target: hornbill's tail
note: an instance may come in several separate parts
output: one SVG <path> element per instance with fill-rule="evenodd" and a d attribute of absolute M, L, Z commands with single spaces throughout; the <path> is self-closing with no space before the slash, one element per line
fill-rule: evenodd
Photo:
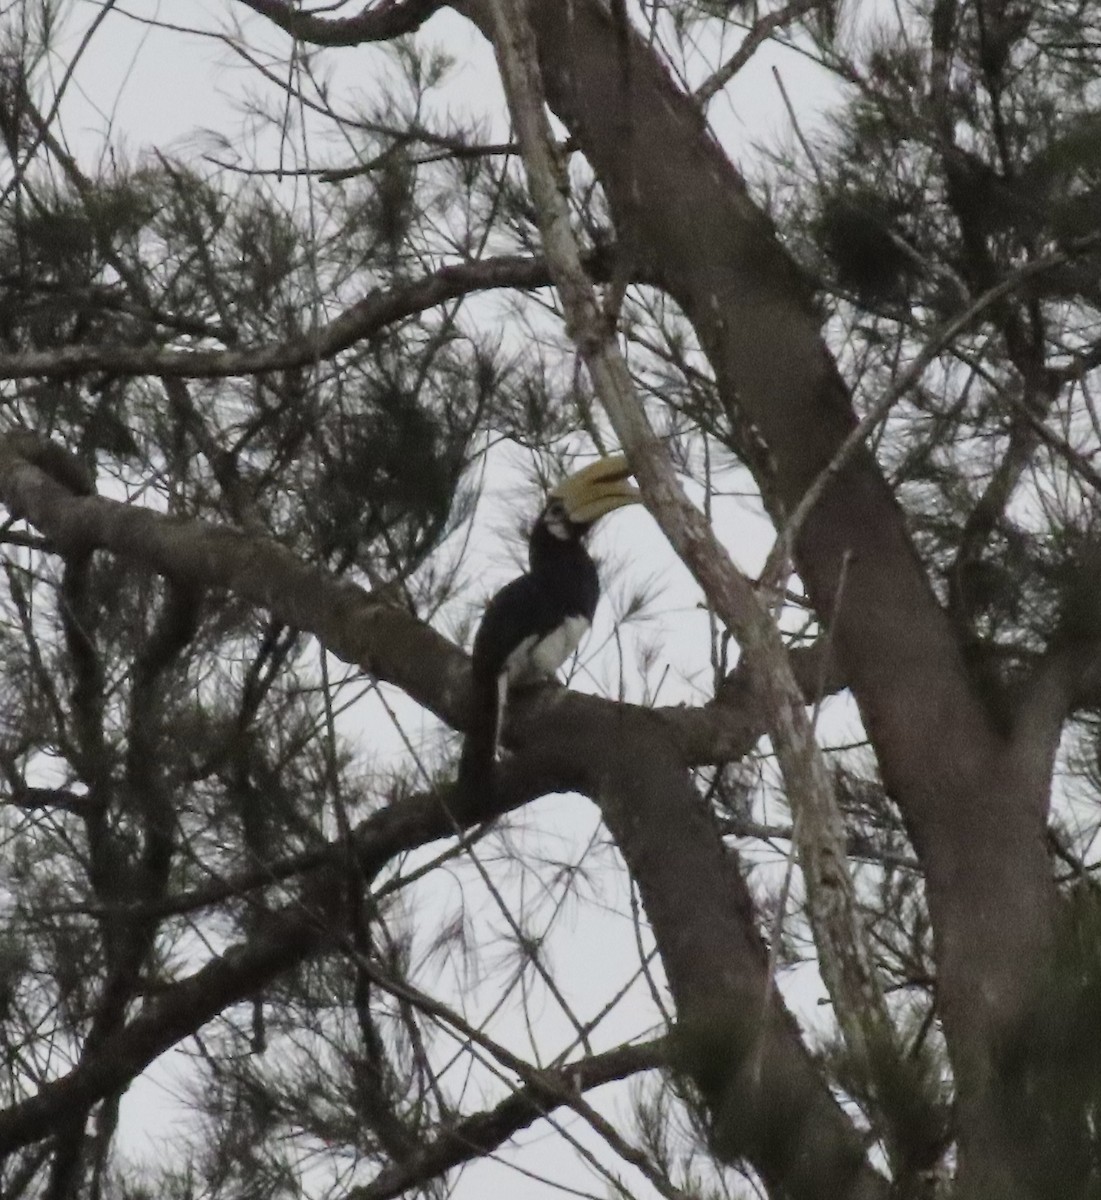
<path fill-rule="evenodd" d="M 493 785 L 493 771 L 499 735 L 499 692 L 497 680 L 491 676 L 483 677 L 475 670 L 473 685 L 473 701 L 471 717 L 461 754 L 458 775 L 458 783 L 463 795 L 487 797 Z"/>

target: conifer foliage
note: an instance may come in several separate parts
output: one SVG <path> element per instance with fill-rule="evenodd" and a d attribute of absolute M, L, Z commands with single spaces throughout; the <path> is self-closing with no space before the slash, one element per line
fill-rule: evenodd
<path fill-rule="evenodd" d="M 936 0 L 886 8 L 554 0 L 392 0 L 372 6 L 245 0 L 168 14 L 30 0 L 0 11 L 0 1196 L 64 1200 L 335 1197 L 509 1193 L 850 1200 L 1092 1200 L 1101 1195 L 1101 896 L 1096 883 L 1101 802 L 1101 15 L 1090 3 Z M 491 790 L 472 796 L 453 782 L 469 708 L 469 643 L 481 606 L 523 557 L 522 533 L 551 482 L 623 440 L 648 506 L 600 532 L 603 609 L 567 680 L 514 697 Z M 136 31 L 134 63 L 190 62 L 224 98 L 212 127 L 160 147 L 130 132 L 124 80 L 96 75 Z M 718 537 L 705 545 L 666 484 L 670 463 Z M 603 352 L 626 364 L 618 401 L 592 365 Z M 799 80 L 831 96 L 827 113 L 800 105 Z M 575 244 L 597 307 L 565 269 Z M 545 111 L 558 141 L 543 160 L 535 132 Z M 760 120 L 766 93 L 792 134 Z"/>

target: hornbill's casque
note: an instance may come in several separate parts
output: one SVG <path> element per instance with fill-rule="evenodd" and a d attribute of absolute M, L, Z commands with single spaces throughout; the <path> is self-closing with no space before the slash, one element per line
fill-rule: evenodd
<path fill-rule="evenodd" d="M 552 676 L 574 651 L 590 625 L 600 596 L 597 570 L 583 543 L 594 522 L 614 509 L 640 501 L 639 491 L 626 481 L 631 470 L 624 456 L 605 457 L 563 480 L 549 493 L 546 505 L 534 525 L 529 542 L 529 571 L 507 584 L 488 603 L 473 645 L 473 712 L 460 763 L 459 782 L 465 788 L 487 789 L 492 784 L 492 769 L 499 743 L 509 685 L 530 683 Z"/>

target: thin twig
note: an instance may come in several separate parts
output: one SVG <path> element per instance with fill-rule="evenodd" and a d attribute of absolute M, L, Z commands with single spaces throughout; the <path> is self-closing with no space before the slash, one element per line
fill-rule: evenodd
<path fill-rule="evenodd" d="M 796 136 L 814 172 L 819 190 L 824 192 L 826 188 L 824 173 L 818 163 L 810 143 L 803 133 L 795 110 L 777 67 L 773 65 L 771 69 Z"/>
<path fill-rule="evenodd" d="M 694 92 L 694 99 L 703 107 L 741 71 L 759 47 L 777 32 L 805 13 L 819 6 L 819 0 L 792 0 L 787 5 L 761 18 L 748 29 L 745 37 L 735 53 L 720 67 L 707 78 Z"/>

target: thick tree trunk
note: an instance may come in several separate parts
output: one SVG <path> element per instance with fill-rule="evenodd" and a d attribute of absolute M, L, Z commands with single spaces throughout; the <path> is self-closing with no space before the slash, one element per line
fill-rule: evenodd
<path fill-rule="evenodd" d="M 861 449 L 838 475 L 806 522 L 796 545 L 797 567 L 818 610 L 833 626 L 835 646 L 879 758 L 884 781 L 903 812 L 924 865 L 936 946 L 939 1006 L 959 1087 L 960 1182 L 967 1196 L 1034 1197 L 1055 1166 L 1049 1122 L 1013 1119 L 1011 1054 L 1031 1025 L 1049 964 L 1056 895 L 1044 840 L 1049 780 L 1000 728 L 973 687 L 955 639 L 908 538 L 901 512 L 870 453 Z M 605 186 L 626 255 L 677 300 L 693 323 L 726 399 L 753 422 L 773 452 L 782 502 L 790 512 L 856 423 L 848 394 L 822 341 L 808 287 L 706 127 L 694 103 L 676 88 L 650 48 L 594 0 L 532 5 L 548 99 Z M 476 2 L 465 11 L 485 24 Z"/>
<path fill-rule="evenodd" d="M 797 1027 L 769 978 L 768 953 L 755 928 L 753 903 L 734 853 L 725 847 L 672 742 L 658 720 L 647 712 L 576 702 L 560 712 L 549 731 L 544 722 L 520 735 L 535 734 L 549 753 L 552 746 L 563 746 L 562 780 L 595 799 L 641 893 L 677 1010 L 676 1044 L 680 1067 L 698 1084 L 710 1114 L 714 1149 L 721 1157 L 746 1159 L 764 1179 L 772 1194 L 808 1200 L 869 1200 L 886 1195 L 885 1181 L 867 1165 L 861 1136 L 836 1102 L 803 1045 Z"/>

